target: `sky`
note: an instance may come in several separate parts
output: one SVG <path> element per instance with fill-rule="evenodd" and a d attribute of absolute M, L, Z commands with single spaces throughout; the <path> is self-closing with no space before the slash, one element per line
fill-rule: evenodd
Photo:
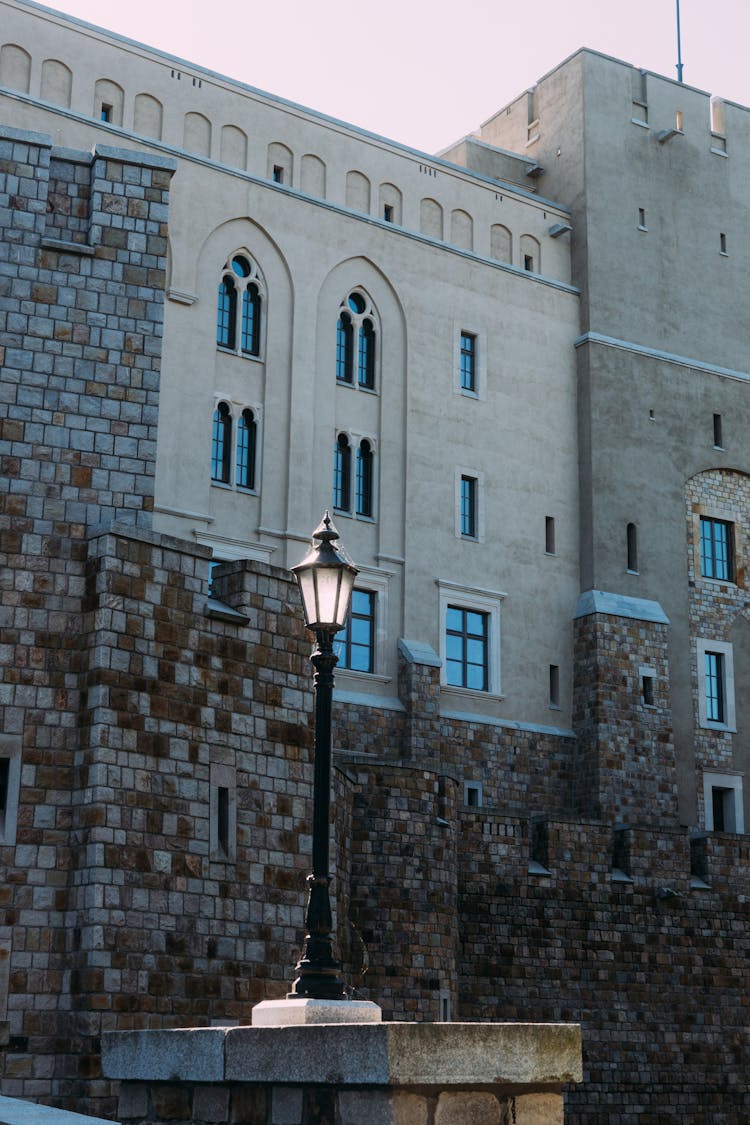
<path fill-rule="evenodd" d="M 579 47 L 586 46 L 676 79 L 677 43 L 676 0 L 377 0 L 376 4 L 353 0 L 273 0 L 259 3 L 243 0 L 56 0 L 52 7 L 282 97 L 426 152 L 438 152 L 479 125 Z M 683 75 L 685 83 L 745 105 L 750 104 L 750 0 L 680 0 Z"/>

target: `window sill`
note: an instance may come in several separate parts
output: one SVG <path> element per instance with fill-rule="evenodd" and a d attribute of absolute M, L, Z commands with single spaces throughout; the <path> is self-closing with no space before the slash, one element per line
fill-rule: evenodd
<path fill-rule="evenodd" d="M 263 359 L 262 356 L 243 352 L 240 350 L 227 347 L 223 345 L 217 344 L 215 349 L 220 353 L 256 363 L 262 363 Z"/>
<path fill-rule="evenodd" d="M 228 491 L 233 491 L 232 486 L 228 483 L 215 480 L 212 479 L 211 483 L 211 487 L 220 489 Z"/>
<path fill-rule="evenodd" d="M 392 677 L 378 673 L 372 672 L 366 672 L 337 665 L 335 671 L 336 679 L 365 681 L 368 683 L 388 685 L 392 682 Z"/>
<path fill-rule="evenodd" d="M 719 733 L 737 733 L 737 728 L 726 723 L 705 719 L 707 720 L 699 721 L 699 726 L 701 729 L 713 731 Z"/>
<path fill-rule="evenodd" d="M 550 877 L 552 872 L 543 865 L 535 860 L 531 860 L 528 865 L 528 874 L 532 875 Z"/>
<path fill-rule="evenodd" d="M 644 129 L 649 130 L 650 128 L 648 122 L 634 118 L 631 118 L 631 123 Z"/>
<path fill-rule="evenodd" d="M 626 569 L 626 573 L 630 575 L 639 576 L 640 572 L 638 570 L 634 570 L 630 568 Z"/>
<path fill-rule="evenodd" d="M 250 496 L 259 496 L 259 490 L 255 488 L 249 488 L 237 485 L 235 490 L 239 493 Z"/>
<path fill-rule="evenodd" d="M 479 699 L 500 702 L 505 700 L 505 696 L 491 690 L 474 689 L 451 684 L 441 681 L 441 693 L 462 698 L 475 700 Z"/>

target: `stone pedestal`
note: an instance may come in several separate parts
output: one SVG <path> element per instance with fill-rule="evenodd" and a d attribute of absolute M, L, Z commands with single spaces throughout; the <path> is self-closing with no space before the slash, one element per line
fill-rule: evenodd
<path fill-rule="evenodd" d="M 247 1027 L 108 1033 L 102 1037 L 103 1074 L 122 1081 L 118 1118 L 124 1125 L 220 1125 L 323 1125 L 335 1121 L 341 1125 L 499 1125 L 511 1120 L 518 1125 L 560 1125 L 564 1120 L 562 1086 L 581 1081 L 581 1027 L 571 1024 L 330 1023 L 275 1027 Z"/>

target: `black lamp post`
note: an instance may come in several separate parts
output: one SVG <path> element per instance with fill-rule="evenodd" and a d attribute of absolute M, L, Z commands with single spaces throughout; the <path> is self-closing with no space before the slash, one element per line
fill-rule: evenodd
<path fill-rule="evenodd" d="M 314 667 L 315 707 L 313 842 L 313 870 L 307 880 L 309 891 L 305 922 L 305 946 L 296 968 L 298 974 L 288 998 L 332 1000 L 347 999 L 343 982 L 339 977 L 340 964 L 334 959 L 331 938 L 332 920 L 329 893 L 329 828 L 330 806 L 331 727 L 333 672 L 338 660 L 333 647 L 334 634 L 344 627 L 357 569 L 347 557 L 333 545 L 339 536 L 326 510 L 320 526 L 313 532 L 313 547 L 301 563 L 291 569 L 299 584 L 307 627 L 315 633 L 317 643 L 310 659 Z"/>

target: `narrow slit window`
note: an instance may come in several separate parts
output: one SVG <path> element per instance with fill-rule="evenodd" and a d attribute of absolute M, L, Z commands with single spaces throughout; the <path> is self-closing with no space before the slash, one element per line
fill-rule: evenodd
<path fill-rule="evenodd" d="M 279 165 L 273 165 L 272 176 L 273 181 L 280 184 L 284 184 L 284 170 L 283 166 Z"/>
<path fill-rule="evenodd" d="M 477 478 L 462 475 L 461 480 L 460 505 L 461 503 L 460 519 L 461 535 L 466 538 L 477 538 Z"/>
<path fill-rule="evenodd" d="M 346 312 L 342 312 L 339 317 L 337 325 L 336 354 L 336 375 L 337 381 L 351 384 L 353 380 L 352 372 L 353 362 L 353 328 L 350 316 Z"/>
<path fill-rule="evenodd" d="M 476 335 L 462 331 L 460 339 L 460 384 L 462 390 L 471 393 L 476 393 L 477 389 L 476 366 L 477 351 L 476 346 Z"/>
<path fill-rule="evenodd" d="M 560 707 L 560 687 L 559 666 L 550 663 L 549 668 L 549 706 L 555 708 Z"/>
<path fill-rule="evenodd" d="M 524 267 L 525 271 L 530 272 L 534 272 L 534 260 L 533 255 L 529 254 L 524 254 Z"/>
<path fill-rule="evenodd" d="M 724 448 L 723 437 L 722 415 L 719 413 L 713 413 L 713 443 L 715 448 Z"/>
<path fill-rule="evenodd" d="M 212 480 L 219 483 L 229 483 L 231 468 L 231 453 L 232 421 L 230 409 L 227 403 L 221 401 L 215 411 L 213 421 L 211 473 Z"/>
<path fill-rule="evenodd" d="M 646 219 L 646 212 L 645 208 L 638 208 L 638 229 L 642 231 L 647 230 Z"/>
<path fill-rule="evenodd" d="M 627 570 L 632 573 L 638 573 L 638 556 L 637 533 L 637 526 L 633 523 L 628 523 L 626 531 L 627 549 Z"/>
<path fill-rule="evenodd" d="M 351 449 L 348 438 L 345 434 L 340 434 L 336 441 L 334 456 L 334 494 L 333 501 L 335 509 L 346 512 L 350 511 L 351 477 Z"/>
<path fill-rule="evenodd" d="M 720 234 L 720 253 L 725 256 L 728 254 L 727 247 L 727 238 L 726 233 L 722 232 Z"/>
<path fill-rule="evenodd" d="M 392 223 L 394 220 L 394 210 L 393 205 L 389 204 L 385 204 L 383 208 L 383 218 L 385 222 Z"/>
<path fill-rule="evenodd" d="M 375 382 L 375 334 L 372 322 L 367 319 L 362 322 L 359 332 L 358 379 L 359 386 L 368 389 L 373 389 Z"/>
<path fill-rule="evenodd" d="M 645 706 L 654 706 L 654 681 L 653 676 L 644 674 L 641 678 L 641 689 L 642 701 Z"/>
<path fill-rule="evenodd" d="M 217 790 L 217 839 L 220 850 L 228 857 L 229 853 L 229 788 L 220 785 Z"/>
<path fill-rule="evenodd" d="M 236 288 L 231 278 L 227 276 L 223 278 L 219 286 L 218 297 L 217 328 L 217 344 L 223 347 L 234 349 L 235 345 L 235 336 L 237 293 Z"/>
<path fill-rule="evenodd" d="M 704 677 L 706 708 L 706 717 L 709 722 L 725 723 L 726 719 L 724 672 L 724 653 L 706 651 L 704 655 Z"/>
<path fill-rule="evenodd" d="M 10 762 L 9 758 L 0 758 L 0 817 L 4 821 L 8 806 L 9 784 Z"/>
<path fill-rule="evenodd" d="M 555 555 L 556 551 L 555 521 L 554 517 L 548 516 L 545 519 L 545 550 L 547 554 Z"/>
<path fill-rule="evenodd" d="M 374 459 L 371 445 L 369 441 L 364 438 L 357 449 L 356 464 L 356 515 L 371 518 L 373 513 L 373 465 Z"/>
<path fill-rule="evenodd" d="M 257 425 L 253 411 L 249 409 L 244 409 L 240 417 L 237 429 L 237 467 L 236 482 L 238 487 L 250 490 L 255 490 L 256 472 Z"/>
<path fill-rule="evenodd" d="M 260 351 L 260 322 L 261 300 L 257 285 L 251 283 L 244 292 L 242 302 L 241 350 L 247 355 L 258 356 Z"/>

